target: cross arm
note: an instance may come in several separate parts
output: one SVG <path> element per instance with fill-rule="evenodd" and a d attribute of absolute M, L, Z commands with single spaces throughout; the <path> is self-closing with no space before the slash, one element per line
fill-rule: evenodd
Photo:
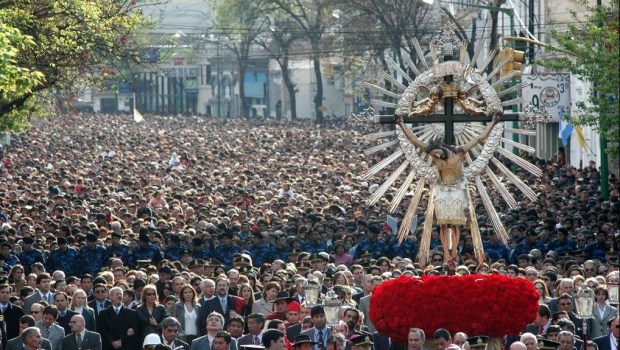
<path fill-rule="evenodd" d="M 457 115 L 448 116 L 442 115 L 418 116 L 403 116 L 402 118 L 404 123 L 444 123 L 449 121 L 452 122 L 491 122 L 493 119 L 493 115 L 483 116 L 472 116 L 465 114 Z M 386 115 L 382 115 L 380 116 L 375 116 L 371 121 L 375 124 L 396 124 L 396 116 Z M 501 121 L 518 121 L 523 119 L 521 114 L 516 114 L 504 114 Z"/>

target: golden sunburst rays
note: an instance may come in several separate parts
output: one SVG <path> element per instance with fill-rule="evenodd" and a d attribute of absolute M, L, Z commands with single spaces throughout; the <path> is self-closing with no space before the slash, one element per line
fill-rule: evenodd
<path fill-rule="evenodd" d="M 502 101 L 500 97 L 504 98 L 520 93 L 526 82 L 512 83 L 515 73 L 511 72 L 497 79 L 497 73 L 510 62 L 508 58 L 497 62 L 497 50 L 492 50 L 479 66 L 475 66 L 484 49 L 485 39 L 478 42 L 471 57 L 467 54 L 467 42 L 448 40 L 430 45 L 430 61 L 425 55 L 418 41 L 414 38 L 413 46 L 416 57 L 416 62 L 408 55 L 404 55 L 405 68 L 411 72 L 411 76 L 393 59 L 385 57 L 389 70 L 380 77 L 385 85 L 365 81 L 364 85 L 372 94 L 371 104 L 375 107 L 399 109 L 404 105 L 413 107 L 417 101 L 427 98 L 439 82 L 433 82 L 429 77 L 435 78 L 445 62 L 440 62 L 440 51 L 449 50 L 455 54 L 460 66 L 454 78 L 465 98 L 479 103 L 478 108 L 489 113 L 525 103 L 521 96 Z M 397 210 L 406 196 L 411 195 L 411 201 L 406 210 L 398 233 L 400 241 L 406 239 L 412 219 L 417 215 L 418 205 L 425 196 L 428 202 L 425 227 L 433 222 L 432 192 L 424 189 L 432 187 L 437 178 L 434 168 L 430 168 L 431 161 L 424 151 L 416 148 L 407 141 L 398 130 L 379 131 L 365 136 L 366 140 L 373 142 L 373 146 L 363 151 L 369 156 L 385 153 L 385 157 L 361 175 L 366 180 L 381 173 L 384 181 L 368 200 L 367 205 L 374 205 L 387 193 L 394 193 L 389 208 L 390 214 Z M 513 153 L 512 149 L 533 153 L 535 148 L 500 135 L 504 132 L 525 136 L 535 136 L 537 131 L 507 126 L 493 141 L 499 145 L 490 151 L 482 143 L 476 146 L 467 154 L 464 166 L 473 168 L 475 164 L 484 164 L 483 168 L 466 172 L 474 185 L 470 189 L 479 195 L 488 214 L 490 222 L 502 242 L 506 242 L 507 234 L 497 212 L 497 203 L 487 190 L 495 190 L 510 209 L 518 204 L 507 184 L 511 184 L 529 199 L 536 200 L 536 194 L 494 155 L 498 154 L 539 178 L 543 172 L 533 164 Z M 444 137 L 444 124 L 424 123 L 422 115 L 420 124 L 409 125 L 410 130 L 424 143 L 439 137 Z M 455 145 L 465 145 L 482 132 L 485 126 L 478 122 L 455 123 Z M 433 113 L 443 113 L 443 106 L 438 104 Z M 475 218 L 471 218 L 472 228 L 477 230 Z M 377 113 L 374 118 L 390 116 Z M 495 63 L 488 75 L 487 68 Z M 455 60 L 448 63 L 454 65 Z"/>

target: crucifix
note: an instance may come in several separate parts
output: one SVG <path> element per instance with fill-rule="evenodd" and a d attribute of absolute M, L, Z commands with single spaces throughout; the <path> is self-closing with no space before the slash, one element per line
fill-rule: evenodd
<path fill-rule="evenodd" d="M 450 145 L 455 145 L 454 130 L 454 124 L 461 122 L 490 122 L 494 119 L 492 115 L 484 113 L 479 109 L 467 108 L 465 104 L 472 101 L 467 101 L 467 97 L 462 95 L 458 90 L 458 86 L 454 81 L 454 76 L 450 74 L 444 77 L 444 83 L 440 86 L 439 91 L 431 92 L 430 97 L 420 101 L 419 105 L 423 103 L 427 105 L 427 109 L 418 107 L 416 112 L 413 112 L 406 115 L 382 116 L 375 117 L 373 121 L 376 124 L 392 124 L 396 123 L 397 117 L 401 117 L 404 123 L 419 123 L 423 124 L 432 123 L 444 123 L 444 143 Z M 443 101 L 444 110 L 444 114 L 427 114 L 423 112 L 433 112 L 434 107 L 439 101 Z M 512 114 L 504 114 L 501 121 L 520 121 L 520 116 L 516 113 Z M 454 112 L 455 101 L 468 113 L 456 114 Z M 444 62 L 452 61 L 452 55 L 444 55 Z"/>
<path fill-rule="evenodd" d="M 515 207 L 517 202 L 505 184 L 509 182 L 531 200 L 536 200 L 536 193 L 495 156 L 496 151 L 507 160 L 536 176 L 541 176 L 543 171 L 504 147 L 508 146 L 530 153 L 535 152 L 534 148 L 503 137 L 504 125 L 499 121 L 523 121 L 522 127 L 510 128 L 510 133 L 531 136 L 536 136 L 535 124 L 548 121 L 549 115 L 529 105 L 523 108 L 523 113 L 503 114 L 504 108 L 523 103 L 521 98 L 502 100 L 501 96 L 509 96 L 522 89 L 523 83 L 506 88 L 502 85 L 515 76 L 513 71 L 492 82 L 493 78 L 510 61 L 504 58 L 483 78 L 483 73 L 493 61 L 496 51 L 491 51 L 478 67 L 474 68 L 485 41 L 479 42 L 472 57 L 467 56 L 467 44 L 454 35 L 454 28 L 447 26 L 438 40 L 430 43 L 429 62 L 416 39 L 413 43 L 420 62 L 416 64 L 406 55 L 403 61 L 415 75 L 410 77 L 401 66 L 386 56 L 386 63 L 393 69 L 384 73 L 382 78 L 387 84 L 382 87 L 371 82 L 364 82 L 365 87 L 381 95 L 384 99 L 370 99 L 374 106 L 395 108 L 394 113 L 376 115 L 373 106 L 358 114 L 352 114 L 349 121 L 352 126 L 369 130 L 368 124 L 398 124 L 395 131 L 381 131 L 366 135 L 367 139 L 378 142 L 364 152 L 368 155 L 394 148 L 393 152 L 364 172 L 362 178 L 369 178 L 392 166 L 394 170 L 368 200 L 368 205 L 373 205 L 399 181 L 407 169 L 412 169 L 395 193 L 389 211 L 396 211 L 408 193 L 413 194 L 406 209 L 398 234 L 400 242 L 410 235 L 410 228 L 422 198 L 426 198 L 426 211 L 418 258 L 420 264 L 428 264 L 430 256 L 430 243 L 434 224 L 439 226 L 445 264 L 454 267 L 458 262 L 459 226 L 469 226 L 476 260 L 481 264 L 484 260 L 484 251 L 472 199 L 473 193 L 478 192 L 496 234 L 503 243 L 507 245 L 508 235 L 495 208 L 495 203 L 488 193 L 488 188 L 495 189 L 510 207 Z M 406 85 L 394 77 L 394 73 L 408 81 Z M 395 167 L 395 160 L 405 158 L 399 167 Z M 443 131 L 436 127 L 434 123 L 444 124 Z M 486 122 L 486 126 L 476 125 Z M 406 124 L 418 124 L 410 127 Z"/>

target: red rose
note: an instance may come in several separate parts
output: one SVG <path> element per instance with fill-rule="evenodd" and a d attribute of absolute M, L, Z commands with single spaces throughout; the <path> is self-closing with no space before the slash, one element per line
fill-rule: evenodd
<path fill-rule="evenodd" d="M 468 276 L 424 276 L 420 278 L 403 276 L 383 283 L 374 290 L 370 303 L 370 318 L 378 331 L 382 334 L 390 337 L 398 343 L 405 344 L 409 329 L 415 327 L 423 329 L 426 334 L 432 334 L 439 328 L 444 328 L 451 332 L 464 332 L 471 335 L 485 335 L 493 337 L 501 337 L 507 334 L 519 334 L 526 325 L 534 320 L 538 311 L 538 294 L 530 281 L 519 278 L 511 278 L 499 275 L 472 275 Z"/>

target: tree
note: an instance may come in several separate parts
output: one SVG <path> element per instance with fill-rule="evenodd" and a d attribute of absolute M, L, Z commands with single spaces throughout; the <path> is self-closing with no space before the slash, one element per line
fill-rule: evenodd
<path fill-rule="evenodd" d="M 31 119 L 41 115 L 43 102 L 51 100 L 50 93 L 60 91 L 68 91 L 78 81 L 86 79 L 94 84 L 101 77 L 100 70 L 123 60 L 139 61 L 139 55 L 133 44 L 134 33 L 143 23 L 140 6 L 133 0 L 0 0 L 0 22 L 4 26 L 2 32 L 3 52 L 7 53 L 0 62 L 0 71 L 9 72 L 17 67 L 19 74 L 15 90 L 0 89 L 0 128 L 11 130 L 24 128 Z"/>
<path fill-rule="evenodd" d="M 271 3 L 275 5 L 296 24 L 300 33 L 304 35 L 311 48 L 311 58 L 314 70 L 316 82 L 316 93 L 313 101 L 315 106 L 316 122 L 320 124 L 323 122 L 323 81 L 320 62 L 323 55 L 321 48 L 321 42 L 324 34 L 332 24 L 334 19 L 332 13 L 334 2 L 327 0 L 267 0 Z"/>
<path fill-rule="evenodd" d="M 408 55 L 414 62 L 418 61 L 414 45 L 414 38 L 424 45 L 432 36 L 432 18 L 429 5 L 419 0 L 352 0 L 347 3 L 349 7 L 345 12 L 353 14 L 347 24 L 348 29 L 360 25 L 366 26 L 357 31 L 345 30 L 346 34 L 352 32 L 360 37 L 350 42 L 359 44 L 361 42 L 369 46 L 369 50 L 374 50 L 380 61 L 384 59 L 385 49 L 391 49 L 394 59 L 405 72 L 408 68 L 403 55 Z M 386 70 L 388 66 L 382 61 Z M 439 17 L 434 20 L 439 21 Z"/>
<path fill-rule="evenodd" d="M 245 117 L 249 109 L 247 103 L 245 96 L 244 81 L 245 72 L 249 62 L 251 49 L 257 36 L 266 29 L 267 25 L 266 18 L 266 3 L 262 0 L 255 0 L 251 1 L 245 0 L 214 0 L 215 10 L 215 29 L 229 40 L 222 43 L 235 55 L 237 61 L 239 78 L 239 91 L 241 102 L 241 116 Z"/>
<path fill-rule="evenodd" d="M 556 71 L 568 71 L 577 76 L 581 79 L 592 83 L 594 88 L 588 97 L 587 102 L 577 102 L 577 111 L 571 117 L 574 124 L 594 127 L 602 138 L 611 142 L 614 146 L 607 149 L 610 155 L 617 157 L 618 153 L 619 131 L 619 106 L 618 102 L 620 81 L 619 80 L 620 61 L 619 50 L 619 0 L 613 0 L 606 6 L 589 7 L 584 0 L 576 1 L 589 10 L 587 15 L 581 17 L 576 13 L 572 13 L 573 23 L 569 24 L 565 31 L 554 30 L 549 34 L 555 42 L 549 49 L 562 55 L 556 60 L 548 60 L 540 63 Z"/>
<path fill-rule="evenodd" d="M 282 76 L 282 81 L 288 92 L 291 114 L 291 120 L 297 120 L 296 103 L 296 86 L 292 79 L 289 69 L 290 51 L 294 42 L 304 38 L 295 27 L 295 23 L 288 19 L 278 19 L 274 16 L 270 21 L 270 36 L 258 36 L 256 39 L 257 43 L 267 51 L 272 59 L 276 61 L 280 67 Z"/>

